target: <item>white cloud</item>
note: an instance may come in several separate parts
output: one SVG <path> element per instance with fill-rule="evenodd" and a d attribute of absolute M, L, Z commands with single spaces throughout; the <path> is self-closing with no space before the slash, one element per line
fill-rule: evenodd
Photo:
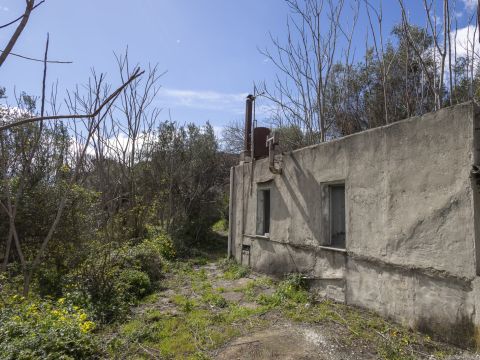
<path fill-rule="evenodd" d="M 222 137 L 222 133 L 224 128 L 223 126 L 213 126 L 213 130 L 215 135 L 217 139 L 220 139 Z"/>
<path fill-rule="evenodd" d="M 3 105 L 4 104 L 0 105 L 0 124 L 6 124 L 17 121 L 23 118 L 30 117 L 34 115 L 26 110 L 15 106 L 11 106 Z"/>
<path fill-rule="evenodd" d="M 452 42 L 456 40 L 456 47 L 457 57 L 470 57 L 468 58 L 477 57 L 478 59 L 478 51 L 480 46 L 477 42 L 479 33 L 477 29 L 472 24 L 463 28 L 458 29 L 456 35 L 454 30 L 451 35 Z M 473 57 L 473 49 L 476 55 Z"/>
<path fill-rule="evenodd" d="M 162 88 L 159 93 L 159 105 L 166 108 L 182 107 L 201 110 L 220 111 L 231 114 L 237 118 L 243 118 L 245 113 L 245 103 L 248 93 L 224 93 L 213 91 L 184 90 L 176 89 Z M 270 116 L 274 107 L 262 97 L 258 97 L 256 104 L 256 118 L 261 121 Z"/>
<path fill-rule="evenodd" d="M 475 64 L 478 64 L 480 57 L 480 46 L 478 43 L 479 31 L 474 25 L 470 25 L 463 28 L 459 28 L 456 32 L 454 31 L 451 32 L 452 50 L 452 61 L 455 54 L 457 58 L 473 59 Z M 434 55 L 437 62 L 440 67 L 441 57 L 434 45 L 425 52 L 428 54 Z M 447 73 L 449 66 L 449 58 L 447 53 L 446 59 L 445 70 Z M 444 35 L 440 34 L 440 38 Z M 442 45 L 440 40 L 440 46 Z"/>
<path fill-rule="evenodd" d="M 158 96 L 163 97 L 163 100 L 167 106 L 177 106 L 210 110 L 218 110 L 232 112 L 236 113 L 243 112 L 244 104 L 247 93 L 239 93 L 235 94 L 229 93 L 223 93 L 212 91 L 207 91 L 185 90 L 162 88 Z"/>
<path fill-rule="evenodd" d="M 462 1 L 464 5 L 465 9 L 470 11 L 476 9 L 477 4 L 477 0 L 462 0 Z"/>
<path fill-rule="evenodd" d="M 102 141 L 101 145 L 104 155 L 108 158 L 116 159 L 121 161 L 124 152 L 126 156 L 126 161 L 129 161 L 132 149 L 132 141 L 125 133 L 121 132 L 116 136 L 111 137 Z M 136 140 L 135 150 L 136 149 L 135 155 L 138 162 L 138 156 L 142 155 L 142 152 L 145 151 L 144 146 L 147 147 L 150 139 L 141 134 Z M 84 139 L 79 140 L 72 138 L 70 146 L 70 151 L 74 156 L 78 156 L 85 147 Z M 86 149 L 86 154 L 92 157 L 96 155 L 95 147 L 93 142 L 91 140 Z"/>

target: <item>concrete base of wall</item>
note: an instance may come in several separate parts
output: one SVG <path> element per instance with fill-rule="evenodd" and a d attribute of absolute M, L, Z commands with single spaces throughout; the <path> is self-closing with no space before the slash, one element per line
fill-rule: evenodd
<path fill-rule="evenodd" d="M 236 251 L 242 255 L 236 260 L 258 271 L 269 274 L 279 278 L 290 273 L 303 273 L 308 280 L 311 290 L 320 296 L 329 298 L 335 301 L 370 309 L 387 318 L 393 319 L 403 325 L 426 333 L 438 338 L 463 347 L 475 347 L 476 331 L 475 324 L 479 324 L 480 315 L 476 310 L 476 304 L 480 304 L 480 279 L 471 280 L 458 278 L 439 273 L 432 272 L 427 269 L 412 269 L 397 265 L 381 263 L 371 259 L 363 259 L 341 252 L 317 248 L 304 248 L 276 242 L 260 238 L 248 239 L 249 252 Z"/>

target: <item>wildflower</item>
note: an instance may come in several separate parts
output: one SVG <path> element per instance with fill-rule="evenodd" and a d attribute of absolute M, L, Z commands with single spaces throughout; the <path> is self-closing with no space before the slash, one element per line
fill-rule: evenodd
<path fill-rule="evenodd" d="M 90 321 L 84 321 L 80 326 L 80 328 L 81 332 L 86 333 L 91 331 L 95 326 L 94 322 Z"/>

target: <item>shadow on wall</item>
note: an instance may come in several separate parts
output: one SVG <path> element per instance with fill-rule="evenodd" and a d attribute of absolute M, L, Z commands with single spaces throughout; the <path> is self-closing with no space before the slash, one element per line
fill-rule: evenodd
<path fill-rule="evenodd" d="M 303 222 L 315 240 L 319 240 L 319 235 L 321 230 L 320 226 L 321 220 L 320 215 L 322 207 L 321 204 L 321 197 L 320 184 L 310 171 L 305 170 L 305 166 L 301 166 L 297 158 L 298 154 L 294 153 L 290 155 L 293 165 L 293 172 L 289 173 L 287 168 L 283 170 L 285 174 L 282 179 L 289 196 L 296 208 L 290 210 L 293 212 L 298 211 L 301 215 Z M 293 243 L 304 243 L 305 239 L 301 238 L 288 239 Z M 294 231 L 293 234 L 302 234 L 302 232 Z"/>
<path fill-rule="evenodd" d="M 463 314 L 459 316 L 458 321 L 454 324 L 448 324 L 437 321 L 438 319 L 423 317 L 418 320 L 415 327 L 422 332 L 430 335 L 434 338 L 452 343 L 464 349 L 474 348 L 478 340 L 476 341 L 475 337 L 478 333 L 478 329 L 476 330 L 472 319 Z"/>

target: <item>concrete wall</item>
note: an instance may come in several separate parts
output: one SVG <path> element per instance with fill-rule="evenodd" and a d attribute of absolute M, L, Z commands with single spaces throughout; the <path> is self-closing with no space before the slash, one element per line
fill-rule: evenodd
<path fill-rule="evenodd" d="M 479 324 L 477 273 L 476 254 L 480 247 L 475 245 L 479 242 L 478 190 L 470 175 L 472 165 L 479 164 L 477 141 L 480 141 L 480 123 L 475 104 L 467 103 L 325 143 L 297 150 L 282 156 L 282 175 L 275 175 L 269 172 L 267 159 L 236 166 L 233 172 L 231 239 L 232 253 L 237 259 L 259 271 L 279 275 L 291 272 L 301 272 L 312 279 L 312 284 L 322 294 L 352 304 L 372 309 L 407 325 L 436 333 L 442 333 L 450 340 L 457 343 L 473 336 L 475 325 Z M 346 220 L 346 250 L 328 249 L 328 198 L 325 191 L 329 183 L 345 182 Z M 271 229 L 268 237 L 256 236 L 256 195 L 258 185 L 271 188 Z"/>

